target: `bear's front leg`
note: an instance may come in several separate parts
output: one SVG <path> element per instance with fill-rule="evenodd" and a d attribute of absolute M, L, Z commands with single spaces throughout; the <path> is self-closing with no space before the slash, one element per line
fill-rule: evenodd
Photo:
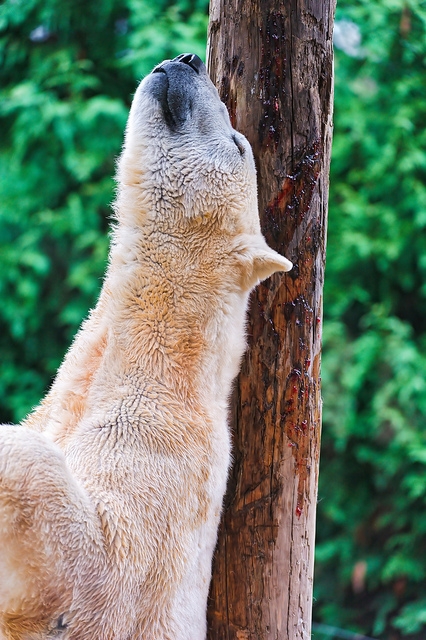
<path fill-rule="evenodd" d="M 1 425 L 0 430 L 0 638 L 11 640 L 52 637 L 64 632 L 72 621 L 73 600 L 83 601 L 100 588 L 104 563 L 102 537 L 95 510 L 86 493 L 69 471 L 61 450 L 43 435 L 21 426 Z"/>

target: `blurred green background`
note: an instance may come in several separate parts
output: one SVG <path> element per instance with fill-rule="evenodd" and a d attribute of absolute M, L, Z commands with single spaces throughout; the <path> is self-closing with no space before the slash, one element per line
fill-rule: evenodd
<path fill-rule="evenodd" d="M 326 279 L 323 372 L 324 420 L 319 500 L 314 614 L 316 638 L 350 638 L 353 631 L 384 640 L 426 640 L 426 34 L 426 2 L 417 0 L 341 0 L 336 13 L 335 116 Z M 207 0 L 7 0 L 0 7 L 0 420 L 18 422 L 45 392 L 82 318 L 95 302 L 106 264 L 115 157 L 119 154 L 128 110 L 137 81 L 161 60 L 189 50 L 205 57 Z"/>

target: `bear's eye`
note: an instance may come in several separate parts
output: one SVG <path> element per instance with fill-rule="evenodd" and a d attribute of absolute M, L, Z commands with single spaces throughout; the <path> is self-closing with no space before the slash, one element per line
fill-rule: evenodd
<path fill-rule="evenodd" d="M 243 156 L 245 153 L 245 148 L 235 135 L 232 136 L 233 141 L 238 149 L 241 156 Z"/>

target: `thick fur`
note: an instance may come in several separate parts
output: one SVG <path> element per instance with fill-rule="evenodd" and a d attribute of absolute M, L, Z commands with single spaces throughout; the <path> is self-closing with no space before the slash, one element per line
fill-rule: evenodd
<path fill-rule="evenodd" d="M 260 230 L 257 206 L 255 166 L 248 142 L 234 130 L 203 65 L 192 66 L 177 59 L 159 67 L 138 86 L 131 110 L 117 176 L 116 222 L 107 273 L 97 306 L 83 324 L 46 398 L 22 425 L 0 427 L 0 638 L 11 640 L 59 638 L 66 640 L 203 640 L 206 632 L 206 605 L 213 553 L 230 458 L 226 405 L 245 345 L 244 322 L 250 288 L 277 270 L 287 271 L 292 264 L 266 246 Z"/>

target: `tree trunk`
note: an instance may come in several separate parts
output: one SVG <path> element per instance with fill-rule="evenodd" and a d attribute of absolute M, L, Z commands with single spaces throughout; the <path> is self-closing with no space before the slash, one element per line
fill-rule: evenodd
<path fill-rule="evenodd" d="M 252 298 L 248 327 L 248 349 L 231 405 L 231 424 L 234 435 L 234 465 L 231 473 L 215 558 L 209 605 L 209 636 L 210 640 L 310 639 L 315 526 L 321 419 L 320 372 L 322 305 L 331 131 L 332 93 L 332 29 L 335 0 L 211 0 L 209 32 L 208 63 L 210 74 L 228 108 L 233 126 L 246 135 L 253 147 L 258 173 L 260 215 L 264 234 L 269 244 L 294 262 L 294 269 L 284 276 L 277 275 L 258 287 Z"/>

